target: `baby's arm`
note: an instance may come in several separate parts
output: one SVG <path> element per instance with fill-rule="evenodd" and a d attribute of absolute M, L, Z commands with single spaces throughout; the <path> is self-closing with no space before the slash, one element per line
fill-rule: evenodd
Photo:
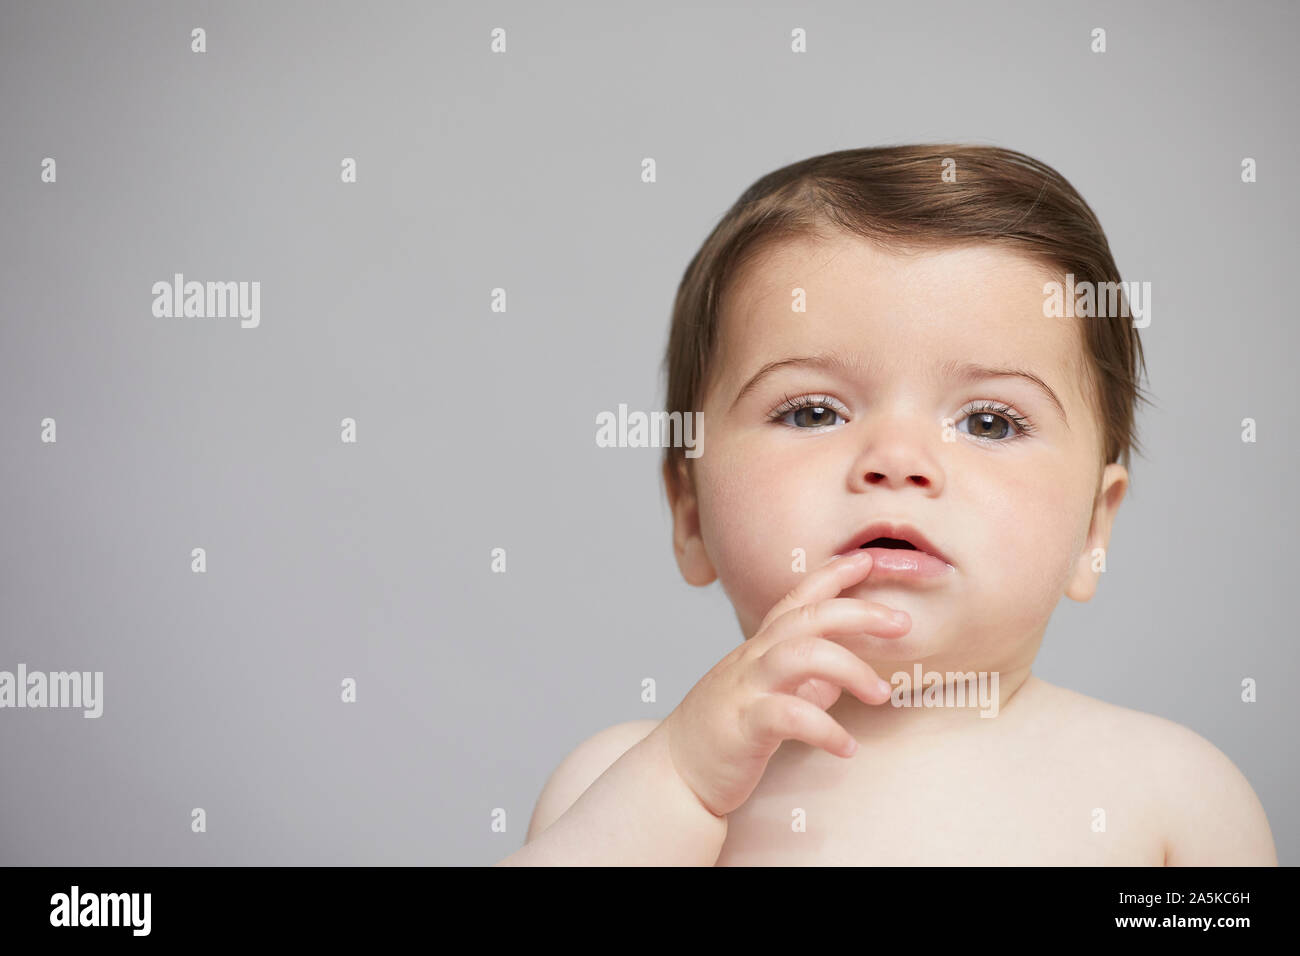
<path fill-rule="evenodd" d="M 666 737 L 652 732 L 659 722 L 648 720 L 615 725 L 582 742 L 555 770 L 540 794 L 524 847 L 495 865 L 569 866 L 573 865 L 710 866 L 715 863 L 726 837 L 727 819 L 711 813 L 679 776 L 668 753 Z"/>
<path fill-rule="evenodd" d="M 1167 866 L 1277 866 L 1277 860 L 1274 842 L 1265 812 L 1251 785 L 1231 760 L 1209 741 L 1187 728 L 1177 724 L 1171 726 L 1171 738 L 1163 742 L 1159 751 L 1165 764 L 1163 778 L 1173 786 L 1164 794 L 1168 825 L 1165 862 Z"/>

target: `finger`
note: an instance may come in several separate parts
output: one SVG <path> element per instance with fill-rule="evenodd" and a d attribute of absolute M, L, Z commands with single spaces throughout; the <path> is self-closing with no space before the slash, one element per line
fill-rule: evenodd
<path fill-rule="evenodd" d="M 827 710 L 838 701 L 843 691 L 841 687 L 831 682 L 817 678 L 810 678 L 793 691 L 794 695 L 809 701 L 823 710 Z"/>
<path fill-rule="evenodd" d="M 843 727 L 823 710 L 804 699 L 787 694 L 774 694 L 757 697 L 742 713 L 742 727 L 745 735 L 755 747 L 766 753 L 773 752 L 785 739 L 795 739 L 827 751 L 834 755 L 848 757 L 856 748 L 856 741 Z"/>
<path fill-rule="evenodd" d="M 791 608 L 748 641 L 752 653 L 762 654 L 779 642 L 795 637 L 807 636 L 824 637 L 844 644 L 856 652 L 864 652 L 872 648 L 868 635 L 885 638 L 898 638 L 910 630 L 911 622 L 909 615 L 880 603 L 856 598 L 831 598 Z"/>
<path fill-rule="evenodd" d="M 756 662 L 756 676 L 761 690 L 771 693 L 793 693 L 806 681 L 815 678 L 832 683 L 849 691 L 866 704 L 877 705 L 890 699 L 891 688 L 868 663 L 844 647 L 830 640 L 808 637 L 782 641 L 765 652 Z"/>
<path fill-rule="evenodd" d="M 759 632 L 771 622 L 793 608 L 809 603 L 836 597 L 841 591 L 860 582 L 869 574 L 873 561 L 869 551 L 855 551 L 839 558 L 813 572 L 808 573 L 804 579 L 783 598 L 775 603 L 764 618 L 759 627 Z"/>

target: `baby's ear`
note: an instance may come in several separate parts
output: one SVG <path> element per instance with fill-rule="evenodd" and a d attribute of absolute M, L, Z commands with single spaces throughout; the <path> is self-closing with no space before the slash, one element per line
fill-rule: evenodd
<path fill-rule="evenodd" d="M 664 486 L 670 509 L 675 509 L 680 492 L 686 487 L 686 477 L 682 456 L 674 456 L 663 461 L 662 472 Z"/>
<path fill-rule="evenodd" d="M 710 584 L 717 576 L 706 553 L 700 530 L 698 503 L 691 477 L 684 457 L 676 457 L 664 465 L 665 482 L 672 514 L 674 551 L 679 569 L 687 583 L 701 587 Z M 675 475 L 676 481 L 671 480 Z"/>
<path fill-rule="evenodd" d="M 1099 576 L 1105 570 L 1106 554 L 1115 516 L 1127 490 L 1128 478 L 1126 468 L 1116 463 L 1110 463 L 1104 468 L 1095 500 L 1091 524 L 1083 550 L 1079 555 L 1065 591 L 1066 596 L 1080 603 L 1089 601 L 1096 592 Z"/>

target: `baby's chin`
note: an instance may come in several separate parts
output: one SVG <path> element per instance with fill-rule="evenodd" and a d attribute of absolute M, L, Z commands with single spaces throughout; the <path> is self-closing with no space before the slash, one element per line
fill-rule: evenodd
<path fill-rule="evenodd" d="M 935 624 L 960 615 L 962 602 L 947 582 L 940 585 L 916 586 L 891 582 L 864 582 L 842 591 L 837 597 L 856 599 L 883 606 L 890 611 L 903 611 L 914 619 L 923 618 Z"/>
<path fill-rule="evenodd" d="M 878 587 L 848 589 L 840 596 L 858 598 L 879 603 L 892 610 L 901 610 L 910 617 L 910 628 L 899 637 L 866 636 L 871 651 L 866 655 L 870 660 L 907 662 L 938 659 L 959 660 L 969 655 L 974 649 L 970 638 L 974 636 L 955 601 L 941 599 L 939 595 L 917 593 L 906 587 Z"/>
<path fill-rule="evenodd" d="M 917 634 L 914 630 L 901 638 L 868 637 L 861 654 L 885 680 L 889 681 L 896 666 L 900 669 L 910 669 L 911 663 L 960 659 L 960 649 L 929 635 Z"/>
<path fill-rule="evenodd" d="M 892 683 L 894 673 L 902 671 L 911 675 L 913 666 L 920 663 L 926 671 L 989 671 L 999 669 L 997 662 L 1015 658 L 1016 648 L 1004 646 L 1002 637 L 1008 630 L 997 625 L 987 628 L 973 627 L 968 615 L 947 607 L 918 607 L 916 602 L 904 603 L 900 601 L 896 607 L 907 612 L 912 620 L 910 630 L 898 637 L 866 636 L 855 650 L 887 681 Z"/>

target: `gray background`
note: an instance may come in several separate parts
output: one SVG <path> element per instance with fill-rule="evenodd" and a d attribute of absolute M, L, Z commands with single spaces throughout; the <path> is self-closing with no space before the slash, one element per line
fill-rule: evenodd
<path fill-rule="evenodd" d="M 655 449 L 597 449 L 596 412 L 663 407 L 659 369 L 676 282 L 707 231 L 748 184 L 779 165 L 836 148 L 964 140 L 1012 147 L 1055 165 L 1098 211 L 1125 279 L 1153 283 L 1153 324 L 1143 332 L 1157 407 L 1139 419 L 1148 454 L 1137 460 L 1098 596 L 1087 606 L 1062 599 L 1034 670 L 1047 681 L 1185 724 L 1220 747 L 1250 779 L 1268 814 L 1282 863 L 1300 864 L 1296 750 L 1296 329 L 1291 281 L 1297 256 L 1296 8 L 1289 4 L 689 4 L 145 3 L 5 3 L 0 18 L 0 211 L 4 292 L 0 353 L 0 670 L 104 670 L 104 717 L 87 721 L 78 711 L 0 710 L 0 861 L 10 864 L 488 864 L 518 849 L 543 780 L 578 741 L 616 722 L 664 715 L 742 635 L 719 585 L 697 591 L 677 574 Z M 154 319 L 151 286 L 177 272 L 197 281 L 261 281 L 261 328 L 240 329 L 238 319 Z M 359 160 L 358 184 L 339 183 L 342 157 Z M 1238 701 L 1243 676 L 1259 680 L 1259 703 Z M 508 549 L 508 574 L 489 573 L 491 548 Z M 1240 183 L 1241 157 L 1258 159 L 1259 183 Z M 208 53 L 189 53 L 191 27 L 207 28 Z M 359 443 L 340 443 L 339 420 L 357 418 Z M 642 677 L 658 680 L 659 703 L 639 702 Z M 207 574 L 190 573 L 190 548 L 207 548 Z M 1107 28 L 1109 52 L 1088 51 L 1093 26 Z M 58 444 L 38 440 L 43 417 L 58 419 Z M 208 833 L 190 833 L 190 808 L 206 808 Z M 788 51 L 795 26 L 809 31 L 809 53 Z M 339 702 L 343 677 L 358 679 L 358 703 Z M 488 52 L 495 26 L 508 30 L 508 53 Z M 1258 444 L 1238 438 L 1244 416 L 1258 419 Z M 489 831 L 492 808 L 508 810 L 509 832 Z M 57 159 L 58 184 L 39 181 L 44 156 Z M 639 181 L 644 156 L 658 160 L 658 183 Z M 495 286 L 508 289 L 508 313 L 488 309 Z"/>

